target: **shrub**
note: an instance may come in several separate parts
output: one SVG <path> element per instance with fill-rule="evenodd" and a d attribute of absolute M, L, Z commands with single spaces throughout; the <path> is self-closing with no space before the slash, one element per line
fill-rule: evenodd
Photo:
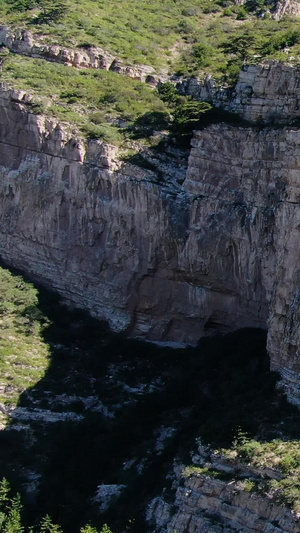
<path fill-rule="evenodd" d="M 199 43 L 195 45 L 194 45 L 192 49 L 192 55 L 194 59 L 196 67 L 198 68 L 207 66 L 209 63 L 212 52 L 213 52 L 212 47 L 204 43 Z"/>
<path fill-rule="evenodd" d="M 246 34 L 241 34 L 229 39 L 228 41 L 224 42 L 220 45 L 220 49 L 221 49 L 227 54 L 234 55 L 240 60 L 244 62 L 250 59 L 252 53 L 252 49 L 254 46 L 256 41 L 256 37 L 252 35 Z"/>
<path fill-rule="evenodd" d="M 250 461 L 255 457 L 260 454 L 263 450 L 263 448 L 262 444 L 254 440 L 249 440 L 237 448 L 239 458 L 240 457 L 246 461 Z"/>
<path fill-rule="evenodd" d="M 67 5 L 61 0 L 38 0 L 38 6 L 41 10 L 40 14 L 31 21 L 35 24 L 49 24 L 61 20 L 68 10 Z"/>
<path fill-rule="evenodd" d="M 236 19 L 239 20 L 246 20 L 248 18 L 248 14 L 244 7 L 239 7 L 236 12 Z"/>
<path fill-rule="evenodd" d="M 159 85 L 158 88 L 158 92 L 159 96 L 163 102 L 165 102 L 172 107 L 174 107 L 184 101 L 183 97 L 180 97 L 173 83 L 169 82 L 165 82 L 165 83 Z"/>
<path fill-rule="evenodd" d="M 229 17 L 234 15 L 234 10 L 233 12 L 232 8 L 228 8 L 230 7 L 226 8 L 223 11 L 223 16 L 225 17 Z"/>
<path fill-rule="evenodd" d="M 171 132 L 179 143 L 185 146 L 189 144 L 193 131 L 200 122 L 200 118 L 202 114 L 210 110 L 212 106 L 206 102 L 202 102 L 186 99 L 185 101 L 175 108 L 173 116 L 173 122 L 171 128 Z"/>
<path fill-rule="evenodd" d="M 40 523 L 39 527 L 40 533 L 63 533 L 61 527 L 58 525 L 53 523 L 49 515 L 46 515 L 42 520 Z"/>
<path fill-rule="evenodd" d="M 24 12 L 28 10 L 32 9 L 37 5 L 37 1 L 35 0 L 6 0 L 6 3 L 9 5 L 11 10 L 14 11 Z"/>
<path fill-rule="evenodd" d="M 252 492 L 256 489 L 257 485 L 254 481 L 249 479 L 246 479 L 241 482 L 242 489 L 246 492 Z"/>
<path fill-rule="evenodd" d="M 293 468 L 297 465 L 297 463 L 295 459 L 291 454 L 287 453 L 281 460 L 279 464 L 280 469 L 284 472 L 287 473 Z"/>

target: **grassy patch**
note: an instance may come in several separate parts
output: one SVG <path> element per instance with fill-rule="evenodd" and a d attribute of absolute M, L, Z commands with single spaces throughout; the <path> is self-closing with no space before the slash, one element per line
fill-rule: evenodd
<path fill-rule="evenodd" d="M 138 118 L 148 113 L 164 115 L 168 114 L 168 108 L 161 100 L 156 91 L 152 90 L 146 85 L 115 73 L 102 70 L 97 71 L 81 70 L 40 60 L 11 55 L 5 65 L 1 76 L 1 80 L 17 88 L 27 90 L 35 96 L 33 105 L 29 106 L 29 111 L 45 114 L 47 116 L 54 117 L 62 122 L 73 124 L 89 137 L 102 139 L 113 144 L 119 144 L 126 140 L 126 133 L 129 127 L 136 122 Z M 143 139 L 143 135 L 139 136 Z"/>
<path fill-rule="evenodd" d="M 154 132 L 170 132 L 170 136 L 179 144 L 189 144 L 193 129 L 199 126 L 202 115 L 212 108 L 209 104 L 195 101 L 189 97 L 177 96 L 176 102 L 170 101 L 158 91 L 150 89 L 146 84 L 135 81 L 125 76 L 103 70 L 83 70 L 52 63 L 42 60 L 23 57 L 10 54 L 4 65 L 1 75 L 1 80 L 10 86 L 29 91 L 34 97 L 33 101 L 27 105 L 30 112 L 52 117 L 74 130 L 80 130 L 87 138 L 98 139 L 117 145 L 122 145 L 127 148 L 135 147 L 154 146 L 160 143 L 160 135 L 152 136 Z M 172 85 L 173 91 L 177 92 L 172 84 L 165 84 Z"/>
<path fill-rule="evenodd" d="M 25 282 L 21 277 L 12 275 L 9 271 L 0 269 L 0 327 L 1 331 L 0 342 L 0 401 L 6 406 L 15 406 L 21 393 L 37 381 L 42 378 L 49 362 L 49 348 L 43 341 L 41 334 L 47 320 L 38 308 L 37 290 L 32 285 Z"/>
<path fill-rule="evenodd" d="M 283 60 L 297 61 L 300 50 L 299 43 L 300 26 L 298 21 L 287 18 L 277 22 L 269 18 L 269 11 L 275 8 L 276 3 L 248 0 L 244 6 L 236 6 L 232 0 L 195 0 L 192 4 L 187 0 L 165 0 L 161 2 L 154 0 L 150 3 L 133 0 L 112 1 L 108 2 L 91 0 L 77 1 L 65 0 L 64 4 L 65 8 L 57 19 L 49 20 L 41 24 L 42 1 L 8 0 L 0 2 L 0 14 L 3 22 L 18 27 L 27 27 L 48 42 L 53 42 L 72 47 L 85 47 L 98 45 L 130 63 L 146 63 L 159 69 L 163 67 L 171 73 L 185 74 L 210 72 L 218 78 L 222 77 L 230 81 L 235 77 L 238 69 L 246 58 L 251 62 L 270 57 Z M 245 44 L 234 47 L 235 41 L 246 36 Z"/>
<path fill-rule="evenodd" d="M 212 468 L 206 467 L 200 467 L 192 465 L 190 465 L 185 467 L 182 473 L 182 477 L 185 478 L 191 477 L 193 475 L 198 475 L 205 476 L 216 479 L 228 479 L 228 475 L 225 474 L 219 471 Z"/>
<path fill-rule="evenodd" d="M 262 439 L 258 440 L 249 437 L 239 432 L 230 448 L 221 450 L 222 454 L 234 463 L 237 459 L 257 469 L 263 469 L 265 473 L 259 483 L 252 480 L 253 486 L 240 487 L 244 490 L 251 491 L 256 490 L 271 497 L 275 503 L 283 504 L 293 509 L 296 513 L 300 513 L 300 440 L 296 440 L 288 438 L 288 434 L 268 441 Z M 266 473 L 269 469 L 276 471 L 279 475 L 278 479 L 272 479 Z M 282 421 L 281 426 L 284 425 Z"/>

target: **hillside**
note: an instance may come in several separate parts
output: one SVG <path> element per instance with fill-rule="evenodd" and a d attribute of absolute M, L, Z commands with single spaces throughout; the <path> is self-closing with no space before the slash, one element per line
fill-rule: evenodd
<path fill-rule="evenodd" d="M 103 2 L 60 2 L 8 0 L 0 4 L 2 23 L 10 27 L 11 35 L 2 31 L 2 81 L 9 86 L 27 90 L 34 95 L 34 112 L 53 116 L 78 128 L 86 135 L 122 145 L 129 151 L 140 149 L 141 145 L 156 146 L 162 137 L 152 137 L 154 131 L 171 132 L 174 119 L 174 102 L 131 78 L 148 79 L 153 83 L 171 81 L 176 84 L 186 76 L 195 75 L 203 78 L 210 73 L 219 83 L 229 87 L 234 83 L 244 62 L 257 62 L 271 58 L 297 64 L 300 47 L 300 21 L 286 17 L 275 21 L 276 5 L 250 2 L 237 6 L 230 1 L 208 2 L 171 1 L 144 3 L 134 1 L 125 3 Z M 78 55 L 101 53 L 104 58 L 97 68 L 86 68 L 84 60 L 81 69 L 67 68 L 56 62 L 72 64 L 68 58 L 72 49 Z M 27 40 L 35 43 L 31 52 Z M 13 45 L 14 34 L 20 45 Z M 129 75 L 119 77 L 119 72 Z M 177 130 L 176 122 L 173 130 Z M 52 62 L 45 61 L 48 57 Z"/>
<path fill-rule="evenodd" d="M 0 260 L 4 262 L 0 269 L 0 479 L 6 477 L 14 494 L 21 493 L 23 510 L 17 498 L 7 499 L 7 482 L 0 483 L 0 533 L 106 533 L 208 533 L 239 532 L 298 533 L 300 516 L 300 451 L 299 410 L 288 403 L 300 404 L 299 367 L 299 282 L 300 51 L 300 11 L 296 2 L 209 0 L 118 1 L 94 0 L 1 0 L 0 5 Z"/>
<path fill-rule="evenodd" d="M 259 53 L 265 57 L 276 54 L 282 59 L 299 52 L 299 23 L 295 20 L 282 19 L 278 21 L 271 18 L 278 12 L 277 3 L 249 0 L 242 4 L 236 5 L 230 0 L 209 1 L 205 0 L 196 0 L 192 2 L 185 0 L 165 0 L 161 2 L 154 0 L 149 3 L 133 0 L 118 2 L 91 1 L 78 2 L 69 0 L 52 2 L 45 0 L 6 0 L 1 3 L 1 20 L 12 27 L 28 28 L 45 41 L 72 47 L 80 47 L 99 46 L 121 59 L 133 64 L 140 63 L 150 65 L 159 70 L 164 69 L 171 73 L 213 69 L 219 76 L 226 73 L 226 50 L 222 49 L 223 43 L 231 43 L 238 36 L 248 35 L 249 56 Z M 289 52 L 282 55 L 282 50 L 288 47 L 294 49 Z M 244 44 L 238 54 L 243 55 Z"/>

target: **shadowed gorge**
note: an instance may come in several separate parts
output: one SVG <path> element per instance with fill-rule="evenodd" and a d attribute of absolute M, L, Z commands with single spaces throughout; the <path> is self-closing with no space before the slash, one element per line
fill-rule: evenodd
<path fill-rule="evenodd" d="M 27 520 L 32 523 L 48 513 L 68 532 L 79 531 L 79 527 L 90 520 L 100 527 L 106 521 L 116 533 L 130 524 L 133 532 L 150 531 L 144 520 L 147 504 L 165 488 L 164 495 L 166 499 L 166 474 L 171 471 L 174 457 L 186 464 L 190 462 L 190 450 L 195 450 L 195 439 L 199 437 L 217 448 L 229 446 L 241 428 L 250 436 L 266 442 L 277 438 L 294 439 L 299 437 L 299 414 L 275 389 L 277 375 L 269 372 L 269 363 L 265 348 L 266 334 L 261 330 L 247 329 L 224 336 L 201 340 L 197 348 L 174 349 L 157 347 L 110 333 L 107 328 L 81 311 L 68 311 L 48 292 L 39 290 L 39 302 L 21 312 L 25 320 L 23 327 L 33 329 L 40 322 L 43 342 L 49 347 L 49 365 L 45 367 L 45 376 L 21 394 L 14 409 L 3 399 L 11 423 L 0 434 L 0 476 L 6 475 L 15 488 L 23 493 Z M 99 516 L 100 500 L 97 504 L 91 500 L 100 484 L 121 486 L 121 494 L 112 507 Z M 169 500 L 174 498 L 175 486 L 171 478 Z M 21 286 L 18 277 L 15 286 Z"/>

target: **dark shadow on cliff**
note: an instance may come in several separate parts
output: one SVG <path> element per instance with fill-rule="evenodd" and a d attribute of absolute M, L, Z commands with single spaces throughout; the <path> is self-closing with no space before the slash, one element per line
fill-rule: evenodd
<path fill-rule="evenodd" d="M 271 439 L 277 436 L 280 421 L 280 432 L 288 437 L 300 437 L 300 414 L 290 406 L 275 388 L 278 376 L 269 371 L 269 363 L 265 348 L 266 332 L 261 330 L 245 329 L 228 335 L 202 339 L 197 347 L 182 349 L 163 348 L 112 334 L 104 323 L 100 323 L 81 311 L 70 311 L 60 305 L 57 297 L 43 289 L 39 291 L 39 307 L 41 319 L 47 325 L 43 330 L 44 341 L 50 346 L 51 356 L 44 377 L 20 396 L 18 404 L 21 419 L 12 418 L 11 426 L 0 433 L 0 478 L 4 475 L 12 482 L 14 487 L 24 493 L 23 481 L 29 478 L 38 480 L 38 491 L 25 494 L 27 522 L 31 523 L 48 513 L 67 532 L 74 533 L 89 521 L 100 527 L 106 521 L 115 533 L 128 529 L 133 532 L 147 531 L 143 521 L 145 504 L 167 485 L 166 477 L 175 456 L 188 461 L 197 436 L 219 447 L 230 444 L 240 428 L 251 436 L 263 439 Z M 125 486 L 121 497 L 111 501 L 111 508 L 99 515 L 99 504 L 92 501 L 99 484 Z"/>

